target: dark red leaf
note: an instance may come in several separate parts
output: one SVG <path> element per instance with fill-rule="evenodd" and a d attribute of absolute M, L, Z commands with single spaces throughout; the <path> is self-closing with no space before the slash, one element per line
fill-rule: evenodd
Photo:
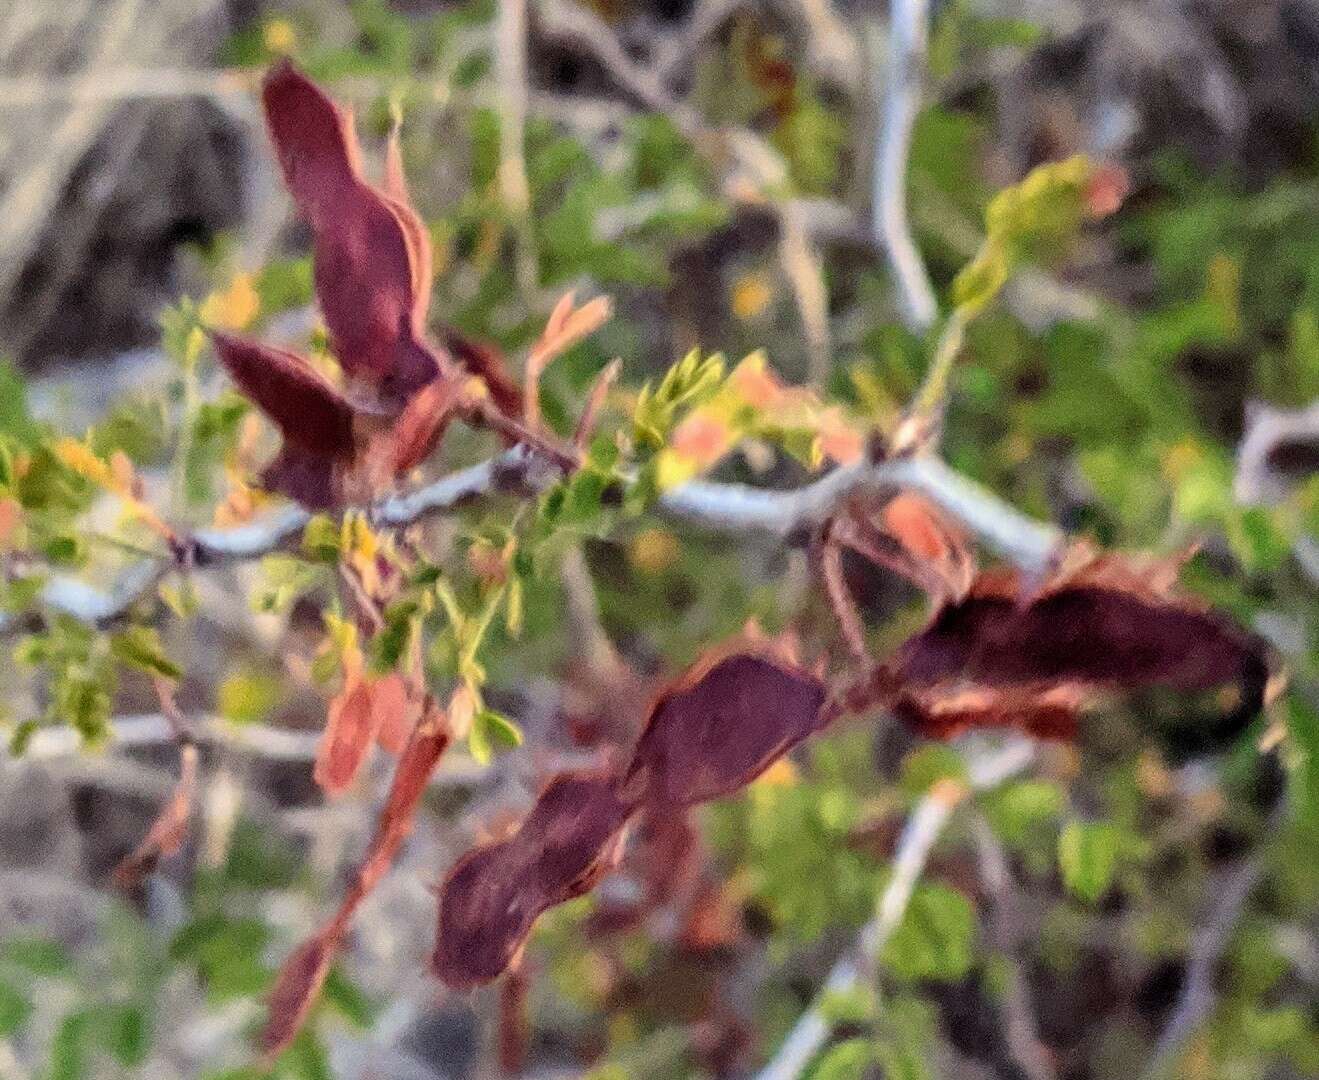
<path fill-rule="evenodd" d="M 570 772 L 557 775 L 544 790 L 519 830 L 507 839 L 473 849 L 452 868 L 441 887 L 438 933 L 433 965 L 438 976 L 453 989 L 470 989 L 500 976 L 518 954 L 536 918 L 546 909 L 587 892 L 618 860 L 625 825 L 633 810 L 616 795 L 616 778 L 604 772 Z"/>
<path fill-rule="evenodd" d="M 926 629 L 903 645 L 891 668 L 908 687 L 1054 688 L 1067 684 L 1122 691 L 1154 686 L 1192 692 L 1235 686 L 1237 698 L 1233 707 L 1211 718 L 1199 717 L 1178 724 L 1170 748 L 1179 753 L 1201 752 L 1226 745 L 1261 708 L 1268 676 L 1267 650 L 1260 640 L 1236 628 L 1223 617 L 1173 593 L 1169 566 L 1143 567 L 1110 555 L 1069 570 L 1034 594 L 1024 594 L 1015 576 L 1001 572 L 980 575 L 967 598 L 944 606 Z"/>
<path fill-rule="evenodd" d="M 288 443 L 319 458 L 349 458 L 354 452 L 354 410 L 343 394 L 321 375 L 303 358 L 291 352 L 228 334 L 213 331 L 212 336 L 218 357 L 244 395 L 274 422 Z"/>
<path fill-rule="evenodd" d="M 367 184 L 361 176 L 361 156 L 350 111 L 342 109 L 289 62 L 275 66 L 266 78 L 263 94 L 267 122 L 289 189 L 314 235 L 314 270 L 317 294 L 337 359 L 350 379 L 362 381 L 387 404 L 397 408 L 414 391 L 440 374 L 440 360 L 421 338 L 430 293 L 430 249 L 427 234 L 409 206 Z"/>
<path fill-rule="evenodd" d="M 321 457 L 287 443 L 261 473 L 261 484 L 270 491 L 279 493 L 312 510 L 328 510 L 342 505 L 344 501 L 344 483 L 346 465 L 338 459 Z"/>
<path fill-rule="evenodd" d="M 797 743 L 818 729 L 826 689 L 820 679 L 780 658 L 740 653 L 700 666 L 659 698 L 639 739 L 625 777 L 625 791 L 651 805 L 686 806 L 718 798 L 742 788 Z"/>
<path fill-rule="evenodd" d="M 459 365 L 470 374 L 480 377 L 486 385 L 497 408 L 508 417 L 520 417 L 523 413 L 523 395 L 520 387 L 509 372 L 506 358 L 499 348 L 489 343 L 473 341 L 451 327 L 443 327 L 440 332 L 441 340 Z"/>

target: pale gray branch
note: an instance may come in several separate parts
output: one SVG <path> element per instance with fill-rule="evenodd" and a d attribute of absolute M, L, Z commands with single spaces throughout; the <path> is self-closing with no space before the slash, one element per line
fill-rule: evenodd
<path fill-rule="evenodd" d="M 919 252 L 912 237 L 906 203 L 906 177 L 912 134 L 920 106 L 922 78 L 928 38 L 929 0 L 891 0 L 889 64 L 881 125 L 875 148 L 873 212 L 876 238 L 889 256 L 904 321 L 912 332 L 923 335 L 935 322 L 938 312 L 936 300 Z"/>
<path fill-rule="evenodd" d="M 1178 1055 L 1185 1043 L 1212 1011 L 1217 999 L 1214 983 L 1215 969 L 1231 939 L 1247 900 L 1264 873 L 1265 860 L 1257 853 L 1246 858 L 1229 871 L 1213 892 L 1213 900 L 1205 921 L 1197 928 L 1192 939 L 1182 989 L 1176 1006 L 1156 1045 L 1151 1062 L 1141 1080 L 1154 1080 L 1172 1073 Z"/>
<path fill-rule="evenodd" d="M 797 1080 L 827 1040 L 833 1027 L 825 1017 L 822 1005 L 831 996 L 857 987 L 872 972 L 881 950 L 902 921 L 916 885 L 933 848 L 953 812 L 967 793 L 965 788 L 950 781 L 937 784 L 917 803 L 902 832 L 892 866 L 892 874 L 878 902 L 877 913 L 861 930 L 854 950 L 837 961 L 811 1006 L 804 1012 L 771 1061 L 757 1076 L 757 1080 Z M 1026 769 L 1034 758 L 1034 743 L 1024 738 L 1012 739 L 988 755 L 972 758 L 968 764 L 968 787 L 973 792 L 993 788 Z"/>
<path fill-rule="evenodd" d="M 802 488 L 784 491 L 696 480 L 660 494 L 659 510 L 708 528 L 733 532 L 763 531 L 786 540 L 821 523 L 847 496 L 860 491 L 883 494 L 909 490 L 919 492 L 1028 574 L 1041 576 L 1053 565 L 1064 538 L 1059 529 L 1029 518 L 933 456 L 922 456 L 869 463 L 862 461 L 840 467 Z M 521 444 L 407 494 L 390 496 L 373 506 L 368 514 L 379 527 L 400 527 L 500 491 L 535 495 L 563 477 L 562 469 Z M 132 564 L 108 592 L 77 579 L 56 575 L 43 586 L 39 606 L 99 625 L 122 615 L 176 564 L 164 557 Z M 288 505 L 259 520 L 237 528 L 201 530 L 190 538 L 192 562 L 199 567 L 261 557 L 297 535 L 311 517 L 303 508 Z M 17 619 L 0 615 L 0 633 L 12 628 Z"/>

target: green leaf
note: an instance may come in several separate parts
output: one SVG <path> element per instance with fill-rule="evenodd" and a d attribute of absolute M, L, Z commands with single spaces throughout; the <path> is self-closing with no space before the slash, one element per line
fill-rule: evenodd
<path fill-rule="evenodd" d="M 1057 783 L 1040 780 L 1026 780 L 1006 785 L 998 791 L 989 794 L 985 800 L 985 812 L 996 835 L 1006 844 L 1013 847 L 1024 846 L 1037 837 L 1037 830 L 1057 818 L 1062 812 L 1066 802 L 1064 793 Z"/>
<path fill-rule="evenodd" d="M 20 374 L 8 360 L 0 360 L 0 434 L 8 436 L 20 445 L 30 446 L 40 438 L 41 429 L 29 412 L 25 382 Z"/>
<path fill-rule="evenodd" d="M 871 1066 L 877 1062 L 875 1044 L 869 1039 L 857 1037 L 842 1041 L 824 1051 L 807 1074 L 810 1080 L 864 1080 Z"/>
<path fill-rule="evenodd" d="M 468 741 L 469 752 L 480 764 L 488 764 L 492 759 L 496 751 L 514 749 L 522 744 L 523 738 L 521 730 L 507 718 L 492 710 L 480 708 L 475 715 Z"/>
<path fill-rule="evenodd" d="M 369 642 L 368 652 L 369 668 L 374 674 L 384 674 L 394 670 L 400 661 L 408 654 L 413 640 L 420 631 L 420 620 L 421 606 L 417 600 L 405 598 L 390 605 L 383 614 L 385 625 Z"/>
<path fill-rule="evenodd" d="M 1058 843 L 1058 859 L 1065 885 L 1078 898 L 1089 903 L 1097 901 L 1109 888 L 1116 870 L 1122 839 L 1120 831 L 1112 824 L 1093 822 L 1071 821 L 1062 830 Z"/>
<path fill-rule="evenodd" d="M 217 690 L 217 711 L 222 718 L 238 724 L 253 723 L 266 717 L 281 700 L 283 689 L 281 683 L 273 677 L 250 671 L 239 670 L 226 677 Z"/>
<path fill-rule="evenodd" d="M 1290 773 L 1290 784 L 1295 794 L 1294 801 L 1300 819 L 1311 830 L 1319 830 L 1319 712 L 1298 694 L 1294 693 L 1288 696 L 1286 703 L 1287 723 L 1290 740 L 1299 753 Z"/>
<path fill-rule="evenodd" d="M 970 901 L 961 893 L 942 885 L 926 883 L 916 886 L 902 920 L 883 950 L 883 962 L 894 974 L 907 979 L 957 979 L 965 975 L 972 963 L 972 949 L 976 928 L 975 915 Z"/>
<path fill-rule="evenodd" d="M 94 1016 L 89 1009 L 69 1014 L 57 1029 L 51 1042 L 49 1080 L 84 1080 L 89 1074 L 87 1068 L 87 1037 Z"/>
<path fill-rule="evenodd" d="M 0 978 L 0 1038 L 7 1038 L 15 1034 L 25 1022 L 32 1011 L 33 1005 L 26 996 L 4 979 Z"/>
<path fill-rule="evenodd" d="M 934 742 L 920 747 L 908 755 L 903 762 L 901 784 L 903 791 L 914 798 L 923 795 L 938 781 L 948 779 L 965 782 L 967 778 L 965 758 L 950 746 Z"/>
<path fill-rule="evenodd" d="M 21 758 L 26 752 L 32 739 L 39 727 L 38 721 L 33 718 L 25 718 L 16 725 L 10 737 L 9 746 L 9 751 L 12 756 Z"/>
<path fill-rule="evenodd" d="M 133 1004 L 99 1006 L 94 1014 L 96 1038 L 120 1064 L 127 1068 L 138 1068 L 146 1059 L 151 1049 L 151 1031 L 149 1019 L 142 1007 Z"/>
<path fill-rule="evenodd" d="M 333 966 L 327 976 L 322 989 L 323 1000 L 358 1028 L 364 1030 L 369 1029 L 374 1020 L 376 1011 L 370 1000 L 360 988 L 346 976 L 338 966 Z"/>
<path fill-rule="evenodd" d="M 319 514 L 312 517 L 305 526 L 302 538 L 302 551 L 309 559 L 333 565 L 338 563 L 341 557 L 342 535 L 343 531 L 338 523 L 327 515 Z"/>
<path fill-rule="evenodd" d="M 111 639 L 111 652 L 125 666 L 176 681 L 182 677 L 182 670 L 165 655 L 158 631 L 154 627 L 134 626 L 113 635 Z"/>
<path fill-rule="evenodd" d="M 15 937 L 4 942 L 0 947 L 0 962 L 20 968 L 34 975 L 45 977 L 53 977 L 67 975 L 71 968 L 71 960 L 63 945 L 56 941 L 29 937 Z"/>
<path fill-rule="evenodd" d="M 843 991 L 825 991 L 819 1003 L 819 1011 L 828 1022 L 835 1026 L 846 1024 L 857 1025 L 871 1021 L 880 1012 L 880 1002 L 873 987 L 866 985 L 859 985 Z"/>

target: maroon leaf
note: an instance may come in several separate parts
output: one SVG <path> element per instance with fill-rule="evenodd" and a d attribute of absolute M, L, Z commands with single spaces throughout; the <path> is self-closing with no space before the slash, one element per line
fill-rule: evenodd
<path fill-rule="evenodd" d="M 520 417 L 523 413 L 523 392 L 509 372 L 506 359 L 502 351 L 489 343 L 470 340 L 452 327 L 443 327 L 440 332 L 441 340 L 452 355 L 467 372 L 480 378 L 485 384 L 496 407 L 507 417 Z"/>
<path fill-rule="evenodd" d="M 615 776 L 600 772 L 566 772 L 553 778 L 518 831 L 507 839 L 473 849 L 452 868 L 440 889 L 439 925 L 433 966 L 440 979 L 455 989 L 469 989 L 498 977 L 518 955 L 536 918 L 546 909 L 587 892 L 618 861 L 625 826 L 633 809 L 617 796 Z"/>
<path fill-rule="evenodd" d="M 267 122 L 290 192 L 313 232 L 315 285 L 335 355 L 349 378 L 363 381 L 386 403 L 398 408 L 410 394 L 440 373 L 440 359 L 420 339 L 429 302 L 431 257 L 427 233 L 408 205 L 368 185 L 361 176 L 361 155 L 350 110 L 342 109 L 288 61 L 275 66 L 266 78 L 263 94 Z"/>
<path fill-rule="evenodd" d="M 212 337 L 218 357 L 242 392 L 272 420 L 288 443 L 318 458 L 348 458 L 354 453 L 354 410 L 345 397 L 303 358 L 293 353 L 257 342 L 214 331 Z"/>
<path fill-rule="evenodd" d="M 820 679 L 777 657 L 739 653 L 696 668 L 677 687 L 660 696 L 639 739 L 625 777 L 625 790 L 652 805 L 686 806 L 722 797 L 746 785 L 789 749 L 818 729 L 826 689 Z"/>
<path fill-rule="evenodd" d="M 312 510 L 328 510 L 342 505 L 345 500 L 344 482 L 346 466 L 337 459 L 321 457 L 287 443 L 261 473 L 260 482 L 267 490 L 281 494 Z"/>
<path fill-rule="evenodd" d="M 1238 697 L 1233 707 L 1215 716 L 1183 720 L 1170 735 L 1170 749 L 1179 754 L 1210 750 L 1227 744 L 1260 709 L 1269 673 L 1264 644 L 1218 615 L 1172 592 L 1170 565 L 1143 566 L 1108 555 L 1065 572 L 1035 594 L 1024 594 L 1017 576 L 1002 572 L 981 574 L 966 599 L 944 605 L 927 628 L 903 645 L 891 667 L 909 688 L 1054 688 L 1068 684 L 1120 691 L 1155 686 L 1190 692 L 1235 686 Z"/>

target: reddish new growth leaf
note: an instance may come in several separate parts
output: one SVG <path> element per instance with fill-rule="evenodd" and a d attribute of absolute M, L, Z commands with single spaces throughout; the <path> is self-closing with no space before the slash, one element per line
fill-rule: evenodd
<path fill-rule="evenodd" d="M 644 808 L 656 816 L 676 814 L 683 807 L 725 795 L 745 785 L 818 726 L 826 694 L 822 681 L 768 651 L 736 653 L 702 663 L 657 700 L 624 772 L 567 772 L 552 779 L 519 829 L 509 838 L 472 850 L 451 869 L 442 886 L 434 970 L 450 986 L 464 990 L 489 981 L 503 973 L 520 952 L 536 918 L 546 909 L 587 892 L 618 861 L 628 820 Z"/>
<path fill-rule="evenodd" d="M 161 858 L 171 855 L 179 850 L 187 836 L 189 819 L 196 791 L 199 756 L 197 746 L 187 742 L 180 749 L 180 776 L 169 799 L 136 849 L 117 866 L 114 872 L 115 884 L 124 889 L 133 888 L 155 869 Z"/>
<path fill-rule="evenodd" d="M 268 1061 L 272 1059 L 290 1044 L 307 1018 L 357 908 L 387 872 L 404 840 L 409 835 L 424 790 L 451 738 L 448 720 L 433 702 L 427 700 L 424 714 L 407 739 L 392 779 L 391 788 L 370 845 L 338 910 L 314 936 L 298 947 L 283 964 L 268 1003 L 267 1021 L 260 1040 Z"/>
<path fill-rule="evenodd" d="M 293 199 L 312 232 L 315 287 L 334 354 L 345 377 L 346 389 L 337 388 L 300 355 L 227 334 L 213 333 L 217 354 L 240 388 L 280 430 L 285 445 L 261 477 L 264 485 L 312 508 L 327 508 L 351 501 L 367 501 L 431 453 L 453 415 L 476 402 L 466 381 L 474 373 L 488 384 L 493 402 L 512 416 L 520 415 L 520 398 L 496 350 L 466 342 L 446 330 L 447 350 L 424 338 L 432 278 L 432 257 L 427 230 L 408 200 L 395 141 L 391 142 L 385 190 L 365 182 L 353 118 L 287 61 L 272 69 L 264 82 L 263 101 L 268 129 Z M 438 383 L 445 388 L 418 401 L 418 394 Z"/>
<path fill-rule="evenodd" d="M 975 576 L 975 564 L 966 535 L 925 499 L 912 493 L 902 493 L 888 500 L 877 510 L 866 500 L 855 500 L 832 526 L 831 535 L 839 543 L 908 580 L 936 601 L 960 599 L 966 595 Z"/>
<path fill-rule="evenodd" d="M 361 673 L 351 673 L 345 677 L 344 689 L 330 702 L 325 730 L 318 751 L 314 772 L 315 782 L 330 795 L 340 793 L 352 782 L 375 741 L 395 753 L 400 751 L 406 738 L 409 714 L 415 717 L 403 678 L 396 673 L 373 679 Z"/>
<path fill-rule="evenodd" d="M 626 789 L 652 805 L 682 807 L 719 798 L 744 787 L 792 747 L 816 730 L 825 695 L 820 679 L 767 656 L 740 654 L 700 665 L 657 701 L 637 744 L 625 777 Z"/>
<path fill-rule="evenodd" d="M 1226 689 L 1235 692 L 1235 702 L 1214 716 L 1187 719 L 1165 734 L 1169 750 L 1178 756 L 1224 747 L 1260 709 L 1269 673 L 1264 643 L 1174 590 L 1175 564 L 1140 564 L 1114 555 L 1094 557 L 1083 552 L 1081 565 L 1065 570 L 1035 593 L 1027 592 L 1016 573 L 999 571 L 981 573 L 966 598 L 943 605 L 929 625 L 901 648 L 889 667 L 908 692 L 899 709 L 925 733 L 942 736 L 964 727 L 1011 724 L 1043 736 L 1069 736 L 1068 712 L 1074 714 L 1090 691 L 1162 687 L 1184 692 Z"/>

